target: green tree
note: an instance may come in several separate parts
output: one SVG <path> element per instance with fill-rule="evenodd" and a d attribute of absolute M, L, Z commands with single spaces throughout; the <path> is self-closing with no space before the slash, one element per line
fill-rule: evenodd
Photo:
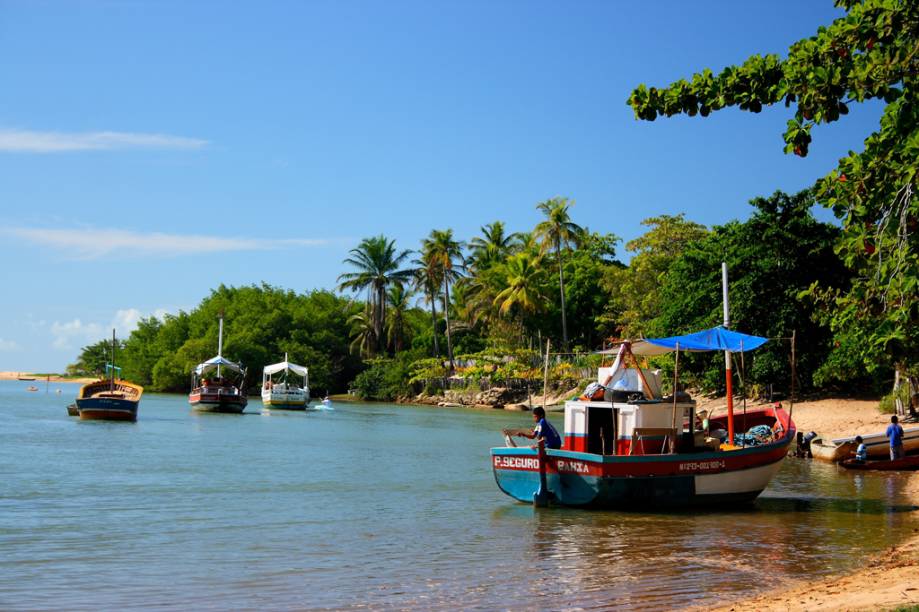
<path fill-rule="evenodd" d="M 506 234 L 504 222 L 496 221 L 480 228 L 482 236 L 473 238 L 470 242 L 471 253 L 469 267 L 474 270 L 479 270 L 487 268 L 506 259 L 510 252 L 518 234 Z"/>
<path fill-rule="evenodd" d="M 851 285 L 836 286 L 817 281 L 810 291 L 828 307 L 827 318 L 840 340 L 867 370 L 877 368 L 880 356 L 899 369 L 916 370 L 919 357 L 919 201 L 916 197 L 919 147 L 919 3 L 907 0 L 837 0 L 836 5 L 845 9 L 848 14 L 819 29 L 815 36 L 793 43 L 785 60 L 775 55 L 753 55 L 741 65 L 728 67 L 716 76 L 708 69 L 662 89 L 640 85 L 628 99 L 638 119 L 653 120 L 659 115 L 685 114 L 706 116 L 712 111 L 733 105 L 756 114 L 764 106 L 781 102 L 796 109 L 784 134 L 785 152 L 807 156 L 813 125 L 836 121 L 848 113 L 850 105 L 872 99 L 882 99 L 886 105 L 879 129 L 869 135 L 861 152 L 851 152 L 834 170 L 816 182 L 815 197 L 842 220 L 843 230 L 836 248 L 853 274 Z"/>
<path fill-rule="evenodd" d="M 374 319 L 374 314 L 372 306 L 368 304 L 363 311 L 354 314 L 348 319 L 351 326 L 351 331 L 352 341 L 350 347 L 352 353 L 360 354 L 363 357 L 368 358 L 373 356 L 375 348 L 379 345 L 376 334 L 376 327 Z"/>
<path fill-rule="evenodd" d="M 430 306 L 433 344 L 433 356 L 437 358 L 440 354 L 439 349 L 437 323 L 436 298 L 441 281 L 439 266 L 432 253 L 423 251 L 420 258 L 413 261 L 416 266 L 413 271 L 414 286 L 425 294 L 425 299 Z"/>
<path fill-rule="evenodd" d="M 644 234 L 626 244 L 626 250 L 633 254 L 628 267 L 621 270 L 618 274 L 605 276 L 603 282 L 620 310 L 619 321 L 623 338 L 638 338 L 645 334 L 647 325 L 660 314 L 661 306 L 660 287 L 670 267 L 690 244 L 703 238 L 707 233 L 705 226 L 686 220 L 681 213 L 675 216 L 665 215 L 645 219 L 641 224 L 651 229 Z"/>
<path fill-rule="evenodd" d="M 422 255 L 424 259 L 430 259 L 439 272 L 443 284 L 444 296 L 444 310 L 446 322 L 446 331 L 448 355 L 451 372 L 454 368 L 453 349 L 452 345 L 450 319 L 450 283 L 460 277 L 464 262 L 462 253 L 463 243 L 454 239 L 452 229 L 445 230 L 433 230 L 427 239 L 423 240 Z"/>
<path fill-rule="evenodd" d="M 499 312 L 505 316 L 515 316 L 519 317 L 521 328 L 524 328 L 527 315 L 540 311 L 545 300 L 545 281 L 540 259 L 532 257 L 529 253 L 524 252 L 512 256 L 507 260 L 506 269 L 506 281 L 505 288 L 494 297 L 494 304 L 499 307 Z"/>
<path fill-rule="evenodd" d="M 568 348 L 568 333 L 566 316 L 565 299 L 563 249 L 567 249 L 571 245 L 578 246 L 584 232 L 582 228 L 571 221 L 568 211 L 573 202 L 569 202 L 568 198 L 553 198 L 537 204 L 537 209 L 545 215 L 546 219 L 538 224 L 534 230 L 534 234 L 540 241 L 543 253 L 554 248 L 558 264 L 563 344 L 564 349 Z"/>
<path fill-rule="evenodd" d="M 355 291 L 368 291 L 368 301 L 371 305 L 373 324 L 378 353 L 384 350 L 385 292 L 390 283 L 408 281 L 411 275 L 411 270 L 400 268 L 411 252 L 407 250 L 397 252 L 394 241 L 381 235 L 362 240 L 358 246 L 350 251 L 350 256 L 343 261 L 356 268 L 357 272 L 342 273 L 338 278 L 340 290 L 349 289 Z"/>
<path fill-rule="evenodd" d="M 410 300 L 412 296 L 412 292 L 408 290 L 400 283 L 395 283 L 388 289 L 386 297 L 389 313 L 386 323 L 387 341 L 394 352 L 399 352 L 403 350 L 407 340 L 410 340 L 411 331 L 406 319 Z"/>

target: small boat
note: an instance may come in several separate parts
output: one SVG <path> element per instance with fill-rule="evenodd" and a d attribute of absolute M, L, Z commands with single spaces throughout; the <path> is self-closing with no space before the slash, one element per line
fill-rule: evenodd
<path fill-rule="evenodd" d="M 109 376 L 82 386 L 76 398 L 75 403 L 81 420 L 105 420 L 136 421 L 139 403 L 143 392 L 142 386 L 123 380 L 116 376 L 120 374 L 121 369 L 115 366 L 115 333 L 113 329 L 112 364 L 106 364 L 106 370 Z"/>
<path fill-rule="evenodd" d="M 79 416 L 79 410 L 76 404 L 72 403 L 67 406 L 68 417 L 69 416 Z"/>
<path fill-rule="evenodd" d="M 814 458 L 832 462 L 839 462 L 851 457 L 854 453 L 857 447 L 855 436 L 850 437 L 825 440 L 821 437 L 814 438 L 810 443 L 811 452 Z M 889 457 L 889 441 L 884 431 L 872 434 L 866 434 L 861 436 L 867 448 L 869 457 L 882 458 Z M 904 428 L 903 445 L 905 454 L 919 450 L 919 427 Z"/>
<path fill-rule="evenodd" d="M 39 389 L 35 386 L 28 386 L 26 389 L 27 391 L 32 392 L 37 392 Z"/>
<path fill-rule="evenodd" d="M 304 410 L 309 402 L 308 371 L 306 367 L 289 362 L 285 353 L 285 361 L 269 365 L 263 369 L 262 388 L 262 401 L 265 408 L 271 409 Z"/>
<path fill-rule="evenodd" d="M 244 385 L 246 370 L 240 365 L 226 359 L 222 355 L 222 341 L 223 319 L 222 314 L 219 320 L 218 355 L 198 365 L 192 373 L 192 389 L 188 397 L 189 402 L 194 410 L 202 412 L 235 413 L 242 413 L 247 405 L 247 397 L 239 388 Z M 213 371 L 215 376 L 209 376 Z M 224 375 L 229 372 L 229 376 Z"/>
<path fill-rule="evenodd" d="M 332 400 L 327 396 L 321 400 L 321 402 L 322 406 L 326 409 L 331 409 L 332 407 Z"/>
<path fill-rule="evenodd" d="M 919 470 L 919 455 L 911 455 L 900 459 L 894 460 L 861 461 L 854 459 L 845 459 L 840 463 L 844 468 L 852 470 L 873 470 L 892 471 L 899 470 L 903 471 L 910 470 Z"/>

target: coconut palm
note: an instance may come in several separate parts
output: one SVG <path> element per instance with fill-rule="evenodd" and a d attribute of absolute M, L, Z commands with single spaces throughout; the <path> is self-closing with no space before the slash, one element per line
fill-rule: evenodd
<path fill-rule="evenodd" d="M 414 276 L 413 281 L 415 289 L 423 292 L 425 296 L 425 300 L 430 304 L 433 336 L 433 344 L 434 358 L 439 356 L 439 347 L 437 327 L 436 300 L 438 289 L 441 283 L 439 271 L 438 267 L 431 256 L 423 253 L 421 258 L 412 261 L 416 266 L 413 271 Z"/>
<path fill-rule="evenodd" d="M 504 259 L 510 251 L 517 234 L 505 234 L 504 222 L 496 221 L 480 228 L 483 237 L 475 237 L 470 241 L 471 255 L 471 267 L 480 270 Z"/>
<path fill-rule="evenodd" d="M 372 306 L 368 303 L 365 307 L 364 311 L 357 313 L 348 318 L 348 322 L 351 326 L 351 333 L 353 339 L 350 345 L 350 349 L 351 353 L 357 353 L 364 357 L 371 357 L 378 344 L 376 333 Z"/>
<path fill-rule="evenodd" d="M 367 301 L 371 309 L 371 316 L 378 352 L 382 352 L 384 348 L 385 292 L 389 284 L 408 280 L 411 274 L 411 270 L 399 269 L 411 251 L 407 250 L 397 252 L 394 240 L 389 240 L 383 235 L 363 239 L 358 246 L 350 251 L 350 256 L 343 261 L 355 267 L 358 271 L 341 274 L 338 278 L 340 290 L 349 289 L 355 292 L 365 290 L 369 293 Z"/>
<path fill-rule="evenodd" d="M 534 257 L 528 253 L 524 252 L 511 256 L 506 262 L 506 287 L 494 297 L 494 305 L 498 307 L 501 314 L 506 316 L 516 310 L 520 313 L 522 317 L 540 310 L 545 300 L 544 290 L 545 286 L 545 280 L 540 257 Z"/>
<path fill-rule="evenodd" d="M 454 371 L 454 366 L 449 312 L 450 306 L 450 296 L 449 289 L 450 283 L 460 277 L 464 262 L 462 254 L 463 243 L 453 239 L 453 230 L 432 230 L 431 234 L 423 242 L 422 255 L 423 259 L 430 259 L 440 274 L 443 286 L 444 294 L 443 300 L 446 323 L 446 330 L 448 357 L 450 364 L 450 371 Z"/>
<path fill-rule="evenodd" d="M 567 199 L 557 197 L 538 204 L 536 208 L 545 214 L 546 219 L 538 224 L 534 229 L 534 236 L 539 240 L 542 254 L 554 248 L 558 262 L 559 271 L 560 293 L 563 337 L 563 347 L 567 348 L 568 344 L 562 250 L 572 245 L 578 246 L 584 234 L 584 229 L 572 222 L 568 213 L 568 208 L 574 204 Z"/>
<path fill-rule="evenodd" d="M 407 324 L 406 319 L 406 313 L 409 308 L 409 303 L 412 296 L 412 291 L 405 288 L 402 283 L 394 283 L 387 292 L 386 301 L 389 308 L 389 314 L 386 323 L 387 341 L 395 353 L 403 350 L 406 339 Z"/>

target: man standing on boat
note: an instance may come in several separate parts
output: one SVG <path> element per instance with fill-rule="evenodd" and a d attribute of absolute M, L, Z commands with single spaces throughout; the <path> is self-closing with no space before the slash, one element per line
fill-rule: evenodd
<path fill-rule="evenodd" d="M 890 456 L 891 460 L 900 459 L 904 457 L 904 452 L 902 439 L 904 434 L 903 428 L 899 425 L 897 415 L 891 416 L 891 422 L 886 431 L 886 436 L 889 440 L 890 444 Z"/>
<path fill-rule="evenodd" d="M 504 430 L 504 435 L 515 435 L 537 440 L 542 439 L 545 443 L 545 448 L 550 449 L 561 449 L 561 438 L 556 430 L 548 421 L 545 416 L 545 410 L 541 407 L 535 407 L 533 410 L 533 418 L 536 424 L 532 432 L 524 430 Z"/>

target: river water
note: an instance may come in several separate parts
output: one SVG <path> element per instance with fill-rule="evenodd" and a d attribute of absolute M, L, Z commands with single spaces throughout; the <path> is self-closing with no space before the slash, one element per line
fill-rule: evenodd
<path fill-rule="evenodd" d="M 243 415 L 195 414 L 182 396 L 145 394 L 137 423 L 82 422 L 65 414 L 78 387 L 52 383 L 50 391 L 26 392 L 27 382 L 0 383 L 0 610 L 83 610 L 156 608 L 161 610 L 372 609 L 658 609 L 732 602 L 789 577 L 820 576 L 857 566 L 919 527 L 913 508 L 898 494 L 905 477 L 895 474 L 851 474 L 834 466 L 789 459 L 770 488 L 755 504 L 744 510 L 673 513 L 634 513 L 535 508 L 517 503 L 498 491 L 491 473 L 488 448 L 502 443 L 500 429 L 531 423 L 527 414 L 341 402 L 331 411 L 260 414 L 261 404 L 254 400 Z"/>

